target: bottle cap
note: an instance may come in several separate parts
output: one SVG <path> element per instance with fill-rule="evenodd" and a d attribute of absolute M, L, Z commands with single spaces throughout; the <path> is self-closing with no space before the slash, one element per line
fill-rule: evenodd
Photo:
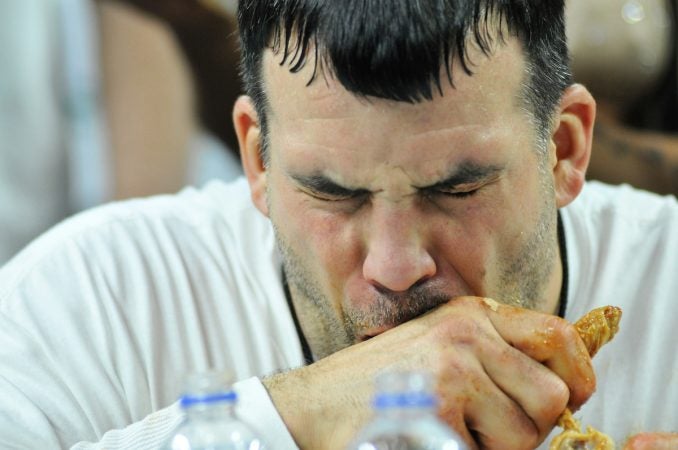
<path fill-rule="evenodd" d="M 227 403 L 235 403 L 237 400 L 237 394 L 233 390 L 231 386 L 231 378 L 227 373 L 219 371 L 207 371 L 189 375 L 186 380 L 184 392 L 180 399 L 180 404 L 182 408 L 190 407 L 201 404 L 204 405 L 222 402 Z"/>
<path fill-rule="evenodd" d="M 197 395 L 185 394 L 181 396 L 180 403 L 182 408 L 193 406 L 197 404 L 208 404 L 221 402 L 234 403 L 237 399 L 237 394 L 233 391 L 227 391 L 225 392 L 202 395 Z"/>
<path fill-rule="evenodd" d="M 376 381 L 376 386 L 377 390 L 373 402 L 373 406 L 378 409 L 399 408 L 428 408 L 436 405 L 436 397 L 432 385 L 432 379 L 430 375 L 424 372 L 408 371 L 400 372 L 385 372 L 377 376 Z"/>

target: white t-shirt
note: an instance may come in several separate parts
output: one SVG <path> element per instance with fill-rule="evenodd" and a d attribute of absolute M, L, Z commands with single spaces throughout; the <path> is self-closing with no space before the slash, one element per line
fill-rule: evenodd
<path fill-rule="evenodd" d="M 188 189 L 179 194 L 124 202 L 101 207 L 66 221 L 28 247 L 0 271 L 0 434 L 10 448 L 155 448 L 165 441 L 182 416 L 175 402 L 183 377 L 189 372 L 217 366 L 233 372 L 241 399 L 238 412 L 276 449 L 297 448 L 257 377 L 304 364 L 299 341 L 281 286 L 280 267 L 269 222 L 252 206 L 246 182 L 242 179 L 230 185 L 215 181 L 201 190 Z M 672 301 L 678 289 L 678 205 L 673 197 L 662 198 L 626 188 L 616 189 L 597 184 L 587 186 L 582 196 L 562 212 L 569 260 L 568 319 L 575 319 L 597 305 L 621 305 L 625 313 L 619 335 L 594 358 L 600 388 L 577 416 L 622 441 L 629 433 L 648 430 L 673 430 L 678 422 L 678 363 L 675 357 L 677 302 Z"/>

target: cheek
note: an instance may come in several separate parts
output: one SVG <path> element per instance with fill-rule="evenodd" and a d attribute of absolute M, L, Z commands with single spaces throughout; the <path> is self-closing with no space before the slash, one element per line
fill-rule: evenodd
<path fill-rule="evenodd" d="M 432 235 L 432 242 L 438 253 L 440 262 L 439 267 L 445 277 L 450 276 L 448 272 L 453 272 L 464 280 L 465 284 L 477 295 L 485 295 L 495 290 L 497 280 L 501 272 L 501 263 L 506 259 L 506 255 L 515 253 L 522 246 L 525 222 L 531 215 L 531 211 L 526 211 L 523 203 L 509 193 L 513 190 L 507 187 L 495 190 L 480 201 L 471 204 L 462 210 L 455 211 L 454 217 L 437 224 Z"/>
<path fill-rule="evenodd" d="M 499 224 L 500 220 L 494 215 L 489 215 L 486 219 L 481 211 L 472 214 L 466 215 L 463 220 L 448 221 L 435 228 L 433 237 L 440 259 L 438 263 L 439 274 L 445 278 L 453 276 L 460 277 L 475 295 L 482 295 L 486 292 L 485 279 L 487 274 L 492 272 L 492 268 L 495 264 L 496 256 L 497 236 L 495 224 Z"/>
<path fill-rule="evenodd" d="M 279 230 L 288 240 L 288 244 L 292 246 L 299 257 L 304 259 L 307 269 L 313 272 L 317 281 L 330 290 L 338 290 L 348 276 L 360 269 L 361 256 L 359 239 L 348 220 L 339 215 L 320 210 L 310 205 L 311 202 L 296 193 L 295 198 L 290 199 L 285 220 L 285 231 Z"/>
<path fill-rule="evenodd" d="M 533 169 L 522 168 L 521 175 L 513 174 L 510 185 L 497 197 L 501 199 L 492 209 L 492 213 L 485 216 L 482 220 L 489 224 L 488 232 L 493 234 L 494 246 L 494 264 L 499 270 L 504 269 L 507 261 L 511 261 L 524 251 L 526 243 L 530 240 L 543 218 L 545 204 L 538 172 Z"/>

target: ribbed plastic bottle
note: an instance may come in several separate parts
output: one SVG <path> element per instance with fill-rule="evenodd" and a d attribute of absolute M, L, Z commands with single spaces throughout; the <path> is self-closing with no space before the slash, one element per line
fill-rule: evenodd
<path fill-rule="evenodd" d="M 237 417 L 235 413 L 235 407 L 237 400 L 237 394 L 233 391 L 228 375 L 221 372 L 207 372 L 188 376 L 184 393 L 180 399 L 180 404 L 186 416 L 164 448 L 168 450 L 262 450 L 266 448 L 252 428 Z"/>
<path fill-rule="evenodd" d="M 436 416 L 436 396 L 434 392 L 432 378 L 429 374 L 421 372 L 385 372 L 376 377 L 376 392 L 373 400 L 374 418 L 358 434 L 349 446 L 348 450 L 468 450 L 457 434 Z"/>

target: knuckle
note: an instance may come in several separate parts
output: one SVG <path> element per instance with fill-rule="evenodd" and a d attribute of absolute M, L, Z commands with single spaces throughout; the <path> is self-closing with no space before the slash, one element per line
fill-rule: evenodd
<path fill-rule="evenodd" d="M 540 432 L 537 426 L 533 420 L 526 416 L 522 416 L 525 417 L 517 423 L 516 429 L 520 431 L 521 439 L 519 443 L 518 448 L 535 448 L 539 443 L 540 436 Z"/>
<path fill-rule="evenodd" d="M 524 437 L 524 442 L 517 448 L 524 449 L 534 449 L 539 445 L 540 441 L 540 434 L 535 426 L 531 426 L 527 432 Z"/>
<path fill-rule="evenodd" d="M 547 391 L 544 395 L 544 401 L 540 403 L 540 406 L 537 412 L 538 417 L 544 418 L 546 422 L 553 423 L 564 410 L 567 406 L 570 399 L 570 391 L 566 383 L 556 377 Z"/>
<path fill-rule="evenodd" d="M 577 330 L 574 325 L 564 320 L 563 319 L 563 324 L 561 328 L 560 333 L 563 342 L 568 343 L 573 342 L 577 342 L 582 341 Z"/>
<path fill-rule="evenodd" d="M 539 445 L 540 439 L 540 433 L 538 428 L 533 421 L 526 417 L 518 422 L 513 430 L 516 430 L 517 436 L 516 440 L 511 448 L 520 449 L 534 449 Z"/>
<path fill-rule="evenodd" d="M 569 342 L 578 340 L 579 336 L 576 327 L 564 319 L 556 316 L 552 316 L 547 320 L 546 325 L 547 329 L 550 331 L 551 337 L 557 344 L 563 344 Z"/>
<path fill-rule="evenodd" d="M 516 418 L 510 426 L 506 428 L 507 432 L 500 436 L 496 436 L 492 439 L 487 436 L 483 443 L 485 448 L 508 450 L 517 450 L 534 449 L 539 445 L 541 438 L 540 432 L 534 423 L 526 416 L 520 419 Z"/>
<path fill-rule="evenodd" d="M 483 333 L 479 324 L 474 318 L 466 315 L 458 315 L 454 314 L 447 317 L 439 323 L 436 332 L 438 333 L 448 341 L 457 345 L 474 346 L 477 340 Z"/>
<path fill-rule="evenodd" d="M 447 354 L 441 362 L 439 379 L 439 383 L 446 386 L 448 391 L 457 390 L 462 390 L 463 385 L 467 391 L 469 385 L 474 385 L 468 381 L 474 380 L 477 376 L 477 374 L 467 362 L 464 358 L 461 358 L 456 352 L 451 354 Z M 456 386 L 456 389 L 452 389 L 451 386 Z"/>

